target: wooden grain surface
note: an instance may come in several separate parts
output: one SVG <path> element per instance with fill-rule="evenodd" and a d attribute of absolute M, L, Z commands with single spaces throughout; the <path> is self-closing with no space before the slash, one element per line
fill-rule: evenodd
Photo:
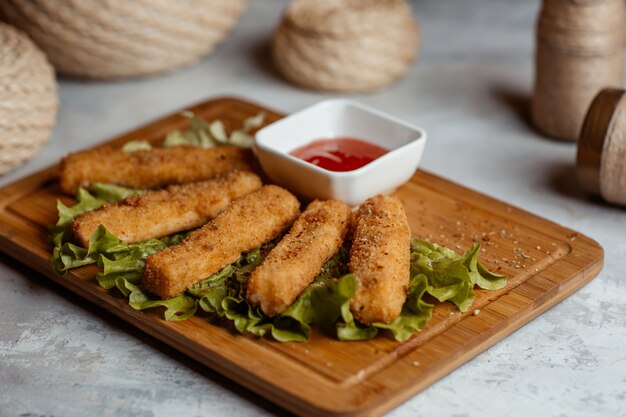
<path fill-rule="evenodd" d="M 134 311 L 116 291 L 104 291 L 95 280 L 96 266 L 78 268 L 61 277 L 54 272 L 48 261 L 51 253 L 46 226 L 56 222 L 56 199 L 71 200 L 61 195 L 57 183 L 58 166 L 54 166 L 0 189 L 0 250 L 8 254 L 93 303 L 123 319 L 207 366 L 299 415 L 377 416 L 382 414 L 423 389 L 568 296 L 597 275 L 603 265 L 603 250 L 596 242 L 578 233 L 423 171 L 418 171 L 412 179 L 394 193 L 404 202 L 413 236 L 425 238 L 461 251 L 477 241 L 482 244 L 480 259 L 492 269 L 510 276 L 507 287 L 498 291 L 476 290 L 475 304 L 464 315 L 449 303 L 439 304 L 425 329 L 409 341 L 400 343 L 381 335 L 372 340 L 360 342 L 340 342 L 315 332 L 308 343 L 280 343 L 237 334 L 218 323 L 212 323 L 203 315 L 181 322 L 165 322 L 160 311 Z M 200 104 L 190 109 L 208 119 L 221 118 L 230 129 L 237 128 L 245 118 L 264 110 L 268 123 L 280 118 L 281 114 L 238 99 L 222 98 Z M 161 141 L 168 131 L 186 127 L 188 120 L 174 114 L 111 141 L 116 147 L 130 140 Z"/>

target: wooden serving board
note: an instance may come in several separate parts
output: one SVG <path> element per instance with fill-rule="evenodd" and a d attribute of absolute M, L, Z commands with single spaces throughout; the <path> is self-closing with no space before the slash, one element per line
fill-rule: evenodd
<path fill-rule="evenodd" d="M 372 340 L 360 342 L 342 342 L 314 333 L 309 343 L 281 343 L 238 334 L 199 315 L 182 322 L 165 322 L 160 311 L 135 311 L 114 291 L 104 291 L 93 279 L 97 268 L 90 266 L 74 270 L 64 276 L 57 275 L 48 263 L 51 252 L 46 226 L 56 222 L 56 199 L 72 202 L 60 193 L 56 179 L 58 167 L 54 166 L 0 189 L 0 249 L 49 278 L 198 361 L 298 415 L 378 416 L 412 396 L 556 304 L 595 277 L 603 266 L 603 250 L 596 242 L 573 231 L 428 173 L 421 171 L 395 193 L 404 203 L 414 237 L 423 237 L 462 252 L 476 240 L 482 244 L 481 260 L 492 269 L 510 276 L 507 287 L 498 291 L 477 290 L 475 303 L 466 314 L 459 313 L 450 303 L 439 304 L 425 329 L 409 341 L 400 343 L 381 335 Z M 282 116 L 257 105 L 231 98 L 222 98 L 199 104 L 190 110 L 208 119 L 221 118 L 229 128 L 237 128 L 245 118 L 264 111 L 269 124 Z M 130 140 L 161 141 L 168 131 L 187 127 L 187 120 L 176 113 L 109 142 L 117 147 Z"/>

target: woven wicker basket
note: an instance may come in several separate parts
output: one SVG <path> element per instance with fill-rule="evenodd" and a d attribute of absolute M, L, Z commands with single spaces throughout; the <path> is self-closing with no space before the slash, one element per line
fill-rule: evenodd
<path fill-rule="evenodd" d="M 118 79 L 165 72 L 191 63 L 212 51 L 234 25 L 246 4 L 246 0 L 37 0 L 1 0 L 0 5 L 0 18 L 25 31 L 44 51 L 59 73 L 73 77 L 101 79 Z"/>
<path fill-rule="evenodd" d="M 284 77 L 292 82 L 311 89 L 343 92 L 376 90 L 394 81 L 406 73 L 417 55 L 419 38 L 418 27 L 406 0 L 294 0 L 287 9 L 280 24 L 274 33 L 272 55 L 275 66 Z"/>
<path fill-rule="evenodd" d="M 47 140 L 55 121 L 58 103 L 57 98 L 57 87 L 53 69 L 45 56 L 25 34 L 8 25 L 0 23 L 0 174 L 18 166 L 34 155 Z"/>

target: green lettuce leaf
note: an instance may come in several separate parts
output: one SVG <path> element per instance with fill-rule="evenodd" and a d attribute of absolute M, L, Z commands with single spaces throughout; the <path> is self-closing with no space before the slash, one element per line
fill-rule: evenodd
<path fill-rule="evenodd" d="M 215 120 L 210 122 L 200 117 L 189 111 L 180 114 L 190 120 L 190 126 L 186 131 L 177 130 L 167 133 L 163 146 L 166 147 L 185 145 L 197 146 L 205 148 L 209 148 L 219 146 L 235 146 L 244 148 L 248 148 L 254 146 L 254 138 L 251 132 L 255 129 L 260 127 L 264 124 L 265 115 L 261 113 L 253 117 L 247 118 L 244 122 L 242 128 L 234 131 L 228 136 L 224 123 L 220 120 Z"/>
<path fill-rule="evenodd" d="M 432 315 L 434 305 L 430 304 L 423 300 L 425 294 L 428 287 L 427 277 L 423 274 L 418 274 L 411 278 L 409 286 L 407 290 L 407 298 L 400 315 L 395 320 L 390 323 L 374 323 L 370 326 L 365 327 L 357 325 L 347 303 L 343 306 L 342 313 L 344 323 L 339 323 L 337 327 L 337 335 L 340 340 L 349 340 L 351 341 L 368 339 L 374 337 L 380 329 L 388 330 L 397 341 L 405 341 L 418 331 L 422 330 Z"/>
<path fill-rule="evenodd" d="M 122 148 L 123 152 L 132 152 L 142 150 L 149 150 L 153 149 L 151 143 L 145 140 L 139 140 L 137 141 L 130 141 L 124 144 Z"/>
<path fill-rule="evenodd" d="M 134 190 L 110 184 L 95 183 L 89 191 L 83 188 L 78 189 L 75 197 L 76 203 L 69 207 L 59 200 L 57 202 L 57 208 L 59 219 L 54 227 L 62 227 L 70 224 L 73 218 L 88 211 L 94 210 L 100 207 L 106 202 L 119 201 L 131 195 L 144 192 L 140 190 Z"/>
<path fill-rule="evenodd" d="M 149 295 L 141 289 L 141 279 L 145 265 L 145 259 L 149 256 L 174 244 L 178 244 L 188 233 L 181 233 L 162 239 L 153 239 L 134 244 L 130 244 L 123 242 L 106 230 L 101 224 L 94 232 L 90 238 L 89 247 L 75 257 L 64 263 L 72 265 L 82 265 L 96 262 L 102 270 L 95 275 L 100 286 L 106 289 L 117 288 L 124 296 L 129 298 L 129 305 L 137 310 L 158 307 L 166 307 L 164 315 L 167 320 L 183 320 L 195 314 L 197 307 L 198 300 L 194 297 L 185 294 L 167 299 L 160 299 Z"/>
<path fill-rule="evenodd" d="M 106 202 L 119 201 L 131 195 L 143 192 L 113 185 L 96 183 L 89 192 L 83 188 L 78 189 L 76 195 L 76 204 L 68 206 L 59 200 L 57 202 L 58 219 L 57 223 L 49 228 L 50 237 L 54 246 L 52 260 L 53 266 L 59 271 L 65 271 L 69 269 L 97 262 L 98 251 L 104 244 L 113 245 L 119 240 L 112 235 L 91 237 L 99 241 L 97 245 L 89 251 L 72 243 L 71 222 L 75 217 L 88 211 L 94 210 L 100 207 Z"/>
<path fill-rule="evenodd" d="M 427 277 L 428 283 L 427 292 L 441 302 L 448 300 L 452 302 L 464 313 L 474 301 L 474 286 L 477 285 L 481 288 L 492 290 L 500 289 L 506 285 L 507 280 L 505 276 L 492 273 L 478 261 L 478 255 L 480 251 L 480 245 L 476 243 L 462 255 L 442 246 L 423 240 L 413 240 L 411 244 L 411 275 L 422 273 Z"/>
<path fill-rule="evenodd" d="M 342 311 L 347 307 L 349 312 L 349 303 L 357 288 L 356 278 L 351 274 L 347 274 L 338 278 L 330 278 L 318 277 L 299 297 L 278 319 L 277 323 L 279 328 L 288 328 L 308 338 L 312 324 L 323 330 L 329 331 L 334 330 L 334 325 L 342 316 Z"/>
<path fill-rule="evenodd" d="M 351 274 L 342 277 L 344 278 L 348 278 L 345 284 L 347 288 L 347 290 L 352 292 L 350 299 L 343 303 L 341 307 L 341 317 L 343 321 L 336 324 L 337 336 L 340 340 L 347 341 L 353 341 L 364 340 L 372 338 L 379 332 L 374 326 L 366 326 L 362 327 L 358 325 L 350 309 L 350 300 L 356 292 L 358 286 L 358 282 L 355 276 Z"/>
<path fill-rule="evenodd" d="M 481 245 L 475 244 L 462 255 L 442 246 L 423 240 L 412 240 L 411 245 L 411 275 L 407 293 L 407 298 L 400 315 L 391 323 L 374 323 L 370 326 L 364 327 L 358 325 L 349 309 L 349 304 L 344 305 L 342 311 L 343 323 L 337 324 L 337 335 L 340 340 L 364 340 L 375 336 L 378 329 L 389 330 L 396 340 L 405 341 L 425 326 L 432 316 L 434 305 L 423 300 L 427 293 L 441 302 L 448 301 L 454 303 L 464 313 L 474 302 L 474 286 L 477 285 L 481 288 L 493 290 L 505 287 L 507 280 L 506 276 L 493 274 L 477 260 Z"/>
<path fill-rule="evenodd" d="M 473 304 L 475 286 L 487 289 L 498 289 L 506 286 L 506 277 L 489 272 L 478 260 L 480 246 L 476 244 L 461 255 L 447 248 L 422 240 L 412 240 L 411 245 L 411 272 L 406 301 L 399 317 L 390 323 L 374 323 L 368 326 L 358 323 L 350 310 L 350 303 L 358 287 L 358 280 L 348 269 L 349 256 L 347 248 L 341 248 L 337 254 L 327 261 L 314 281 L 285 312 L 275 317 L 266 317 L 260 309 L 247 303 L 245 293 L 247 282 L 251 273 L 264 259 L 276 242 L 271 242 L 242 255 L 237 261 L 194 285 L 184 294 L 168 299 L 160 299 L 142 290 L 141 281 L 146 257 L 170 246 L 178 244 L 193 231 L 133 244 L 123 242 L 100 225 L 92 235 L 86 249 L 71 243 L 70 223 L 75 216 L 99 207 L 107 201 L 114 201 L 138 192 L 114 186 L 97 185 L 89 192 L 80 188 L 77 194 L 77 205 L 69 206 L 59 203 L 59 221 L 51 230 L 54 244 L 53 265 L 60 271 L 95 263 L 102 269 L 96 276 L 99 285 L 106 289 L 117 288 L 128 300 L 133 309 L 164 308 L 165 320 L 184 320 L 196 314 L 198 309 L 232 323 L 237 331 L 261 337 L 269 336 L 280 342 L 308 340 L 313 327 L 337 336 L 339 340 L 350 341 L 371 339 L 381 331 L 389 332 L 397 341 L 405 341 L 422 329 L 431 317 L 434 305 L 424 300 L 426 296 L 431 296 L 441 302 L 450 301 L 464 312 Z"/>
<path fill-rule="evenodd" d="M 132 195 L 143 194 L 145 190 L 132 189 L 112 184 L 96 183 L 91 186 L 89 190 L 94 197 L 99 200 L 103 200 L 105 202 L 111 202 L 120 201 Z"/>
<path fill-rule="evenodd" d="M 150 255 L 182 241 L 190 233 L 178 233 L 162 239 L 153 239 L 135 244 L 127 244 L 109 232 L 101 224 L 90 237 L 88 248 L 83 248 L 72 243 L 70 226 L 73 218 L 85 212 L 99 208 L 106 202 L 119 201 L 131 195 L 143 192 L 107 184 L 96 184 L 88 191 L 81 188 L 77 192 L 75 205 L 67 206 L 59 201 L 57 205 L 59 216 L 57 224 L 50 229 L 54 245 L 52 263 L 55 268 L 61 272 L 74 268 L 95 263 L 103 270 L 96 275 L 99 284 L 105 289 L 118 288 L 123 295 L 129 298 L 129 305 L 138 310 L 155 307 L 166 307 L 165 316 L 167 320 L 183 320 L 195 314 L 197 302 L 195 298 L 185 295 L 164 300 L 151 298 L 142 291 L 139 285 L 145 264 L 145 258 Z"/>
<path fill-rule="evenodd" d="M 412 277 L 407 291 L 407 299 L 399 317 L 389 324 L 379 323 L 375 323 L 373 326 L 380 329 L 385 329 L 390 331 L 395 339 L 399 341 L 404 341 L 408 339 L 415 333 L 423 329 L 432 316 L 434 305 L 426 302 L 423 298 L 427 291 L 428 287 L 428 282 L 427 277 L 423 274 L 418 274 Z"/>
<path fill-rule="evenodd" d="M 331 331 L 340 316 L 343 304 L 349 306 L 349 302 L 356 288 L 356 279 L 351 275 L 341 276 L 347 269 L 348 252 L 343 248 L 324 265 L 319 275 L 315 280 L 284 313 L 276 317 L 271 318 L 264 315 L 261 310 L 248 304 L 245 298 L 245 286 L 250 273 L 264 258 L 274 244 L 270 243 L 257 250 L 245 254 L 237 261 L 216 274 L 192 286 L 187 293 L 200 299 L 198 304 L 202 310 L 215 314 L 233 323 L 236 330 L 242 333 L 250 333 L 257 336 L 271 335 L 277 341 L 305 341 L 309 338 L 312 325 Z"/>
<path fill-rule="evenodd" d="M 182 321 L 196 314 L 198 299 L 185 294 L 166 299 L 158 299 L 152 298 L 142 291 L 139 286 L 122 279 L 124 287 L 131 293 L 123 294 L 129 298 L 129 305 L 136 310 L 141 310 L 149 308 L 161 307 L 165 307 L 164 318 L 169 321 Z M 121 287 L 118 283 L 117 287 L 120 289 Z"/>

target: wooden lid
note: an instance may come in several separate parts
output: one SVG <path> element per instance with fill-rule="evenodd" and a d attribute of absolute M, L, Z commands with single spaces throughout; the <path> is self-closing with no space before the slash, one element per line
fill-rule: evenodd
<path fill-rule="evenodd" d="M 609 126 L 618 103 L 626 91 L 619 89 L 604 89 L 597 94 L 589 108 L 585 118 L 578 144 L 576 166 L 577 164 L 577 174 L 580 185 L 587 191 L 600 194 L 600 169 L 604 144 Z"/>

